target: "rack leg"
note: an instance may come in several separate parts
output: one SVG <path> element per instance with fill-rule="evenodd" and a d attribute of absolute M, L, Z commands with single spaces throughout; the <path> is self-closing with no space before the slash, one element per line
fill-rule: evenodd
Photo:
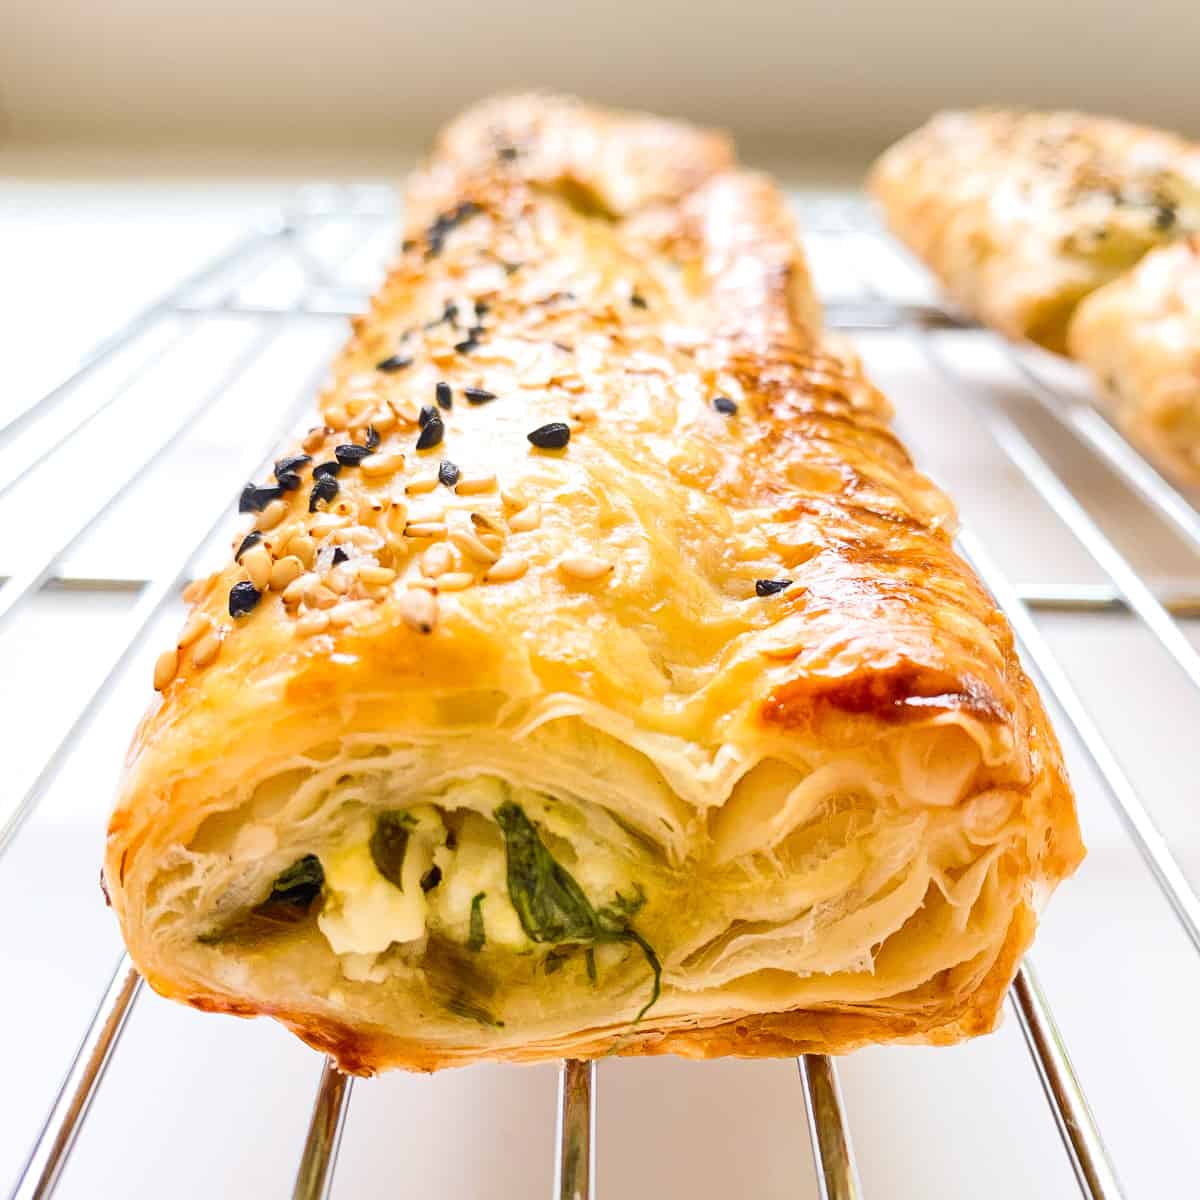
<path fill-rule="evenodd" d="M 323 1069 L 293 1190 L 293 1200 L 327 1200 L 331 1193 L 335 1166 L 349 1104 L 352 1078 L 338 1071 L 330 1058 L 326 1059 Z"/>
<path fill-rule="evenodd" d="M 863 1194 L 854 1159 L 849 1129 L 835 1067 L 829 1056 L 809 1054 L 797 1059 L 803 1089 L 809 1134 L 818 1171 L 818 1183 L 821 1200 L 863 1200 Z"/>
<path fill-rule="evenodd" d="M 595 1200 L 595 1091 L 596 1067 L 593 1061 L 563 1060 L 560 1068 L 557 1134 L 558 1154 L 553 1196 L 555 1200 Z"/>

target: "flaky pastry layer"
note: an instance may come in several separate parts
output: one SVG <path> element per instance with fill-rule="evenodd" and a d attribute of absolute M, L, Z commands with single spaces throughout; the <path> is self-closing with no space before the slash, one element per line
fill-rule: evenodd
<path fill-rule="evenodd" d="M 953 506 L 915 467 L 890 427 L 890 407 L 850 360 L 827 349 L 794 226 L 774 185 L 738 168 L 720 135 L 550 97 L 519 97 L 480 105 L 449 127 L 407 193 L 404 250 L 335 365 L 317 426 L 241 499 L 252 515 L 227 567 L 191 589 L 189 622 L 155 669 L 161 696 L 139 728 L 110 830 L 103 874 L 132 956 L 156 990 L 202 1009 L 275 1017 L 353 1072 L 612 1053 L 789 1054 L 899 1039 L 944 1043 L 991 1029 L 1043 899 L 1083 854 L 1059 751 L 1000 612 L 952 547 Z"/>

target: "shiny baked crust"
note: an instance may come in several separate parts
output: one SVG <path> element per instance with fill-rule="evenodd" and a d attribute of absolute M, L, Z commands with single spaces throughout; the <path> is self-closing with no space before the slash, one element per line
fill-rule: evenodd
<path fill-rule="evenodd" d="M 1149 253 L 1134 270 L 1093 293 L 1077 309 L 1069 330 L 1069 352 L 1089 369 L 1099 393 L 1111 405 L 1118 423 L 1162 465 L 1187 484 L 1200 484 L 1200 235 L 1195 235 Z"/>
<path fill-rule="evenodd" d="M 610 1054 L 757 1055 L 844 1051 L 875 1041 L 951 1042 L 992 1028 L 1043 899 L 1083 854 L 1057 743 L 998 609 L 951 546 L 955 512 L 893 435 L 888 404 L 851 361 L 824 349 L 802 252 L 781 195 L 765 178 L 736 169 L 724 138 L 675 124 L 539 96 L 485 103 L 449 127 L 408 192 L 404 251 L 338 360 L 303 449 L 320 464 L 338 444 L 378 445 L 317 493 L 312 464 L 281 464 L 301 485 L 277 498 L 251 492 L 263 541 L 192 590 L 189 624 L 155 670 L 161 694 L 138 730 L 109 834 L 103 875 L 132 956 L 155 990 L 201 1009 L 275 1017 L 351 1072 Z M 463 936 L 462 915 L 448 916 L 469 826 L 495 842 L 499 795 L 516 796 L 597 906 L 612 893 L 604 879 L 629 879 L 645 900 L 603 920 L 622 937 L 583 958 L 544 944 L 493 947 L 494 924 L 478 959 L 503 982 L 486 1020 L 436 1003 L 433 939 Z M 330 895 L 362 822 L 414 799 L 429 801 L 414 829 L 464 822 L 432 855 L 446 870 L 426 896 L 425 938 L 369 956 L 334 952 L 327 931 L 350 918 L 349 892 Z M 316 854 L 327 871 L 318 910 L 292 931 L 245 945 L 221 931 L 302 856 Z M 255 577 L 315 554 L 314 571 L 268 591 L 240 618 Z M 662 959 L 663 995 L 648 1006 L 649 974 L 633 929 Z M 571 429 L 566 446 L 539 450 L 526 435 L 556 421 Z M 442 418 L 441 444 L 417 451 L 421 422 Z M 481 908 L 511 921 L 512 856 L 508 888 Z M 428 410 L 440 381 L 452 385 L 453 408 Z M 436 482 L 441 459 L 459 468 L 453 488 Z M 496 398 L 469 404 L 470 386 Z"/>
<path fill-rule="evenodd" d="M 1134 265 L 1148 250 L 1200 229 L 1200 152 L 1195 145 L 1165 132 L 1116 120 L 1069 112 L 1025 112 L 981 110 L 942 113 L 888 150 L 871 171 L 870 188 L 882 206 L 891 229 L 932 269 L 953 299 L 969 313 L 1013 339 L 1029 339 L 1057 352 L 1065 352 L 1067 326 L 1079 300 Z"/>

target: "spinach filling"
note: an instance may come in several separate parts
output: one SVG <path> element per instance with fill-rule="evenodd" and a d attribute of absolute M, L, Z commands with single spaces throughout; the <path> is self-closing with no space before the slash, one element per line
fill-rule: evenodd
<path fill-rule="evenodd" d="M 396 887 L 403 892 L 402 872 L 411 830 L 417 824 L 411 813 L 401 810 L 383 812 L 378 818 L 369 843 L 369 850 L 375 866 L 381 875 Z"/>
<path fill-rule="evenodd" d="M 319 897 L 324 884 L 324 871 L 317 856 L 308 853 L 277 876 L 266 899 L 227 924 L 199 936 L 198 941 L 208 946 L 227 940 L 257 941 L 298 924 L 306 918 Z"/>
<path fill-rule="evenodd" d="M 539 837 L 536 827 L 518 805 L 509 801 L 497 808 L 494 816 L 505 837 L 508 892 L 525 934 L 534 942 L 553 945 L 552 956 L 569 946 L 585 948 L 589 977 L 595 979 L 594 946 L 607 943 L 628 943 L 639 947 L 654 974 L 650 997 L 634 1019 L 639 1021 L 660 997 L 662 968 L 656 952 L 632 926 L 632 918 L 645 902 L 642 894 L 628 900 L 619 894 L 611 904 L 595 909 L 571 874 L 553 856 Z M 562 965 L 560 956 L 552 968 L 548 972 Z"/>

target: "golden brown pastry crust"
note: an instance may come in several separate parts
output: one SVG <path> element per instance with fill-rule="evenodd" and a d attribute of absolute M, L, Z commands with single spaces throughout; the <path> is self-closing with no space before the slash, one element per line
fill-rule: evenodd
<path fill-rule="evenodd" d="M 1069 352 L 1090 370 L 1099 393 L 1110 403 L 1122 428 L 1172 473 L 1191 486 L 1200 483 L 1200 235 L 1195 235 L 1148 254 L 1134 270 L 1093 293 L 1077 308 L 1069 332 Z"/>
<path fill-rule="evenodd" d="M 163 694 L 139 728 L 109 832 L 104 876 L 133 958 L 155 990 L 206 1010 L 275 1017 L 352 1072 L 607 1053 L 760 1054 L 839 1052 L 881 1039 L 945 1042 L 991 1029 L 1043 898 L 1083 855 L 1059 750 L 1000 612 L 952 547 L 954 509 L 915 467 L 889 425 L 890 406 L 850 363 L 823 350 L 803 255 L 780 193 L 765 179 L 733 168 L 725 139 L 678 125 L 535 96 L 483 104 L 452 125 L 410 190 L 404 251 L 337 363 L 320 401 L 323 424 L 303 442 L 317 462 L 378 430 L 372 465 L 342 469 L 336 496 L 314 497 L 312 469 L 257 520 L 274 563 L 339 540 L 355 554 L 348 568 L 317 557 L 318 580 L 266 592 L 245 617 L 229 615 L 231 591 L 263 564 L 234 563 L 192 588 L 189 627 L 158 672 Z M 968 801 L 999 791 L 1015 800 L 1017 836 L 993 866 L 1008 923 L 972 957 L 879 1001 L 825 1002 L 810 1008 L 627 1022 L 556 1038 L 435 1045 L 288 995 L 256 995 L 178 955 L 150 921 L 163 860 L 244 787 L 345 734 L 410 726 L 419 707 L 464 695 L 505 697 L 505 713 L 559 700 L 604 713 L 609 724 L 683 747 L 697 764 L 739 755 L 747 765 L 790 747 L 852 754 L 908 731 L 961 721 L 983 755 Z M 454 389 L 440 445 L 417 451 L 421 407 L 442 380 Z M 732 781 L 706 783 L 686 770 L 672 782 L 701 796 L 686 836 L 706 845 L 706 805 L 720 807 Z M 439 586 L 421 573 L 419 547 L 449 538 L 457 561 Z M 560 451 L 531 449 L 526 433 L 551 421 L 570 422 L 570 444 Z M 430 483 L 442 458 L 459 465 L 457 491 Z M 762 578 L 794 580 L 781 594 L 756 596 Z M 468 404 L 464 387 L 485 387 L 496 399 Z M 737 402 L 732 416 L 713 408 L 719 395 Z M 888 977 L 887 941 L 875 969 Z"/>
<path fill-rule="evenodd" d="M 1063 353 L 1071 313 L 1082 298 L 1136 263 L 1149 249 L 1200 228 L 1200 151 L 1185 140 L 1157 130 L 1121 121 L 1068 112 L 1047 113 L 984 110 L 942 113 L 887 151 L 871 171 L 870 188 L 883 207 L 891 229 L 932 269 L 953 299 L 968 312 L 1011 338 L 1029 340 Z"/>

